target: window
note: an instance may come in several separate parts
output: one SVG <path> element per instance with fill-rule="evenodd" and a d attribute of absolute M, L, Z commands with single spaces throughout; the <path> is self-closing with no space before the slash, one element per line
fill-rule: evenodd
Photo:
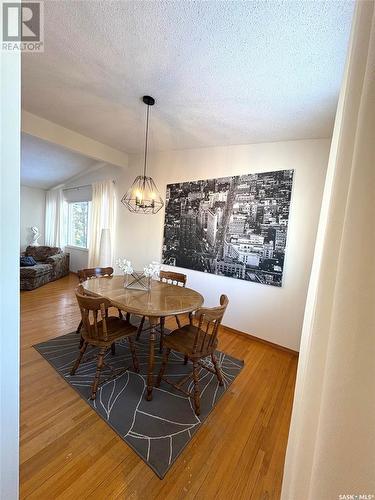
<path fill-rule="evenodd" d="M 69 245 L 85 248 L 87 248 L 88 244 L 88 222 L 89 216 L 90 202 L 77 202 L 69 203 L 68 208 L 68 236 L 67 240 Z"/>

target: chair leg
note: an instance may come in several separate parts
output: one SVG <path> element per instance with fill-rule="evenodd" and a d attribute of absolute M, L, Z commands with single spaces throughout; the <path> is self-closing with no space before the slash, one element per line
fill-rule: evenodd
<path fill-rule="evenodd" d="M 115 343 L 112 343 L 111 346 L 111 354 L 113 357 L 116 353 L 116 348 Z"/>
<path fill-rule="evenodd" d="M 103 359 L 107 349 L 105 348 L 101 348 L 98 355 L 97 362 L 97 366 L 93 384 L 92 387 L 92 393 L 90 398 L 91 400 L 95 400 L 98 387 L 99 384 L 101 371 L 103 367 Z"/>
<path fill-rule="evenodd" d="M 143 316 L 139 325 L 137 334 L 136 339 L 137 340 L 139 340 L 139 338 L 141 334 L 143 327 L 145 319 L 145 316 Z"/>
<path fill-rule="evenodd" d="M 181 327 L 181 323 L 179 318 L 177 314 L 175 317 L 177 325 L 180 330 Z"/>
<path fill-rule="evenodd" d="M 80 351 L 78 357 L 75 362 L 69 374 L 73 376 L 78 368 L 82 360 L 84 354 L 87 348 L 88 344 L 87 342 L 83 341 L 83 343 L 81 347 L 80 346 Z M 81 339 L 83 340 L 82 336 Z"/>
<path fill-rule="evenodd" d="M 127 311 L 125 318 L 127 323 L 131 322 L 130 321 L 131 314 L 128 312 Z"/>
<path fill-rule="evenodd" d="M 186 354 L 184 357 L 184 365 L 187 365 L 188 361 L 188 357 Z"/>
<path fill-rule="evenodd" d="M 161 317 L 160 320 L 160 341 L 159 352 L 161 353 L 163 352 L 163 348 L 164 332 L 165 321 L 165 317 Z"/>
<path fill-rule="evenodd" d="M 79 324 L 76 330 L 76 333 L 79 334 L 81 330 L 83 324 L 81 319 L 79 323 Z"/>
<path fill-rule="evenodd" d="M 139 365 L 137 356 L 136 351 L 134 339 L 130 336 L 129 335 L 128 339 L 132 356 L 133 364 L 133 368 L 136 373 L 139 373 Z"/>
<path fill-rule="evenodd" d="M 217 361 L 215 354 L 213 353 L 211 356 L 212 361 L 219 383 L 220 386 L 223 386 L 224 384 L 220 368 Z"/>
<path fill-rule="evenodd" d="M 80 337 L 79 345 L 79 349 L 81 349 L 84 343 L 84 339 L 82 335 Z"/>
<path fill-rule="evenodd" d="M 199 385 L 199 381 L 198 374 L 199 366 L 197 362 L 193 362 L 193 370 L 194 390 L 194 403 L 195 411 L 196 415 L 200 415 L 200 400 Z"/>
<path fill-rule="evenodd" d="M 159 387 L 161 382 L 162 378 L 164 375 L 168 360 L 171 349 L 167 348 L 164 353 L 162 364 L 159 372 L 156 384 L 156 387 Z"/>

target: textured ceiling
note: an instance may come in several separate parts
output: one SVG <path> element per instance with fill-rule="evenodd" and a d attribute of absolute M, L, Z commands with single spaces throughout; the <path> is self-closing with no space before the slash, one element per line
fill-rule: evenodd
<path fill-rule="evenodd" d="M 55 186 L 95 165 L 95 160 L 91 159 L 35 137 L 23 133 L 21 137 L 21 184 L 27 186 L 48 189 Z"/>
<path fill-rule="evenodd" d="M 47 1 L 45 5 L 45 52 L 41 54 L 22 54 L 23 107 L 29 111 L 128 153 L 139 152 L 143 146 L 144 124 L 144 107 L 139 98 L 146 93 L 153 95 L 158 102 L 152 111 L 151 132 L 151 148 L 158 150 L 176 149 L 269 141 L 328 137 L 331 133 L 346 53 L 354 2 L 340 1 L 277 1 L 134 1 Z"/>

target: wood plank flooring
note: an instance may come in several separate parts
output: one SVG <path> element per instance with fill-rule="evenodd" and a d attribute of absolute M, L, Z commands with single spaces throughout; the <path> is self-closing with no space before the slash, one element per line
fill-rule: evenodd
<path fill-rule="evenodd" d="M 74 331 L 79 321 L 79 312 L 73 292 L 78 280 L 74 274 L 33 291 L 21 293 L 21 438 L 20 497 L 34 499 L 132 499 L 243 499 L 264 500 L 279 499 L 296 373 L 297 356 L 222 328 L 220 335 L 219 348 L 234 356 L 245 360 L 245 367 L 164 479 L 160 480 L 152 471 L 78 395 L 31 346 L 36 343 Z"/>

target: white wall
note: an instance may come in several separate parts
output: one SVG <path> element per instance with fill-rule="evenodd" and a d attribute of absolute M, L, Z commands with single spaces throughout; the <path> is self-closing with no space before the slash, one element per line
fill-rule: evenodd
<path fill-rule="evenodd" d="M 230 303 L 223 323 L 239 330 L 287 347 L 298 350 L 308 283 L 330 144 L 330 140 L 306 140 L 285 142 L 164 152 L 150 155 L 150 172 L 157 184 L 165 200 L 165 184 L 191 180 L 206 179 L 225 176 L 285 169 L 295 169 L 283 282 L 283 287 L 279 288 L 188 270 L 181 270 L 188 275 L 188 285 L 202 293 L 208 306 L 217 305 L 220 293 L 228 294 Z M 161 260 L 164 212 L 151 216 L 132 214 L 119 204 L 117 244 L 117 256 L 127 256 L 138 268 L 153 260 Z M 140 172 L 140 156 L 129 156 L 129 170 L 118 182 L 118 196 L 124 194 L 135 176 Z"/>
<path fill-rule="evenodd" d="M 32 237 L 31 226 L 38 226 L 41 236 L 38 241 L 39 245 L 43 245 L 45 241 L 45 190 L 26 186 L 21 186 L 20 211 L 20 240 L 21 252 L 30 244 Z"/>
<path fill-rule="evenodd" d="M 78 248 L 79 247 L 66 246 L 64 251 L 70 254 L 70 266 L 69 264 L 70 271 L 76 273 L 78 270 L 88 268 L 88 249 Z"/>
<path fill-rule="evenodd" d="M 8 53 L 0 50 L 0 77 L 1 85 L 0 120 L 0 274 L 0 428 L 0 499 L 14 500 L 18 499 L 19 457 L 19 249 L 20 245 L 19 234 L 20 156 L 20 52 L 16 51 Z"/>

